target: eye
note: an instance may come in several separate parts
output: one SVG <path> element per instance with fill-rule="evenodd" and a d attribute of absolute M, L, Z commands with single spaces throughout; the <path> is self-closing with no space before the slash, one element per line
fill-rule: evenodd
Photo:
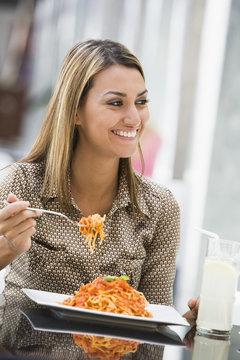
<path fill-rule="evenodd" d="M 122 100 L 116 100 L 108 102 L 108 105 L 111 105 L 117 107 L 122 105 L 123 104 Z"/>
<path fill-rule="evenodd" d="M 137 101 L 136 100 L 136 104 L 141 105 L 145 105 L 150 101 L 147 99 L 142 99 Z"/>

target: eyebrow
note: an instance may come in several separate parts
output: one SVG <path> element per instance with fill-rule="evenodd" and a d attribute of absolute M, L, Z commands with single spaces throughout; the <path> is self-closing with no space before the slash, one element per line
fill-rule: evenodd
<path fill-rule="evenodd" d="M 104 95 L 103 93 L 103 97 L 110 94 L 112 95 L 116 95 L 122 97 L 126 97 L 127 95 L 126 93 L 122 93 L 117 91 L 110 91 L 106 92 Z M 137 97 L 139 97 L 143 95 L 149 91 L 146 89 L 145 90 L 138 94 Z"/>

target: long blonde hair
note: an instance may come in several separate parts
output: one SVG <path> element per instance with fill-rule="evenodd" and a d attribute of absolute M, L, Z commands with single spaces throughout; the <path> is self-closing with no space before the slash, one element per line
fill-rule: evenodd
<path fill-rule="evenodd" d="M 48 110 L 40 132 L 29 154 L 19 162 L 37 162 L 45 160 L 45 173 L 42 191 L 48 198 L 55 187 L 57 195 L 62 206 L 70 206 L 68 182 L 67 174 L 70 168 L 72 156 L 75 147 L 78 140 L 78 135 L 75 123 L 76 114 L 79 106 L 86 96 L 89 90 L 93 84 L 94 76 L 103 70 L 114 64 L 119 64 L 129 67 L 137 68 L 145 80 L 142 67 L 139 61 L 126 47 L 119 43 L 109 40 L 88 40 L 74 46 L 67 55 L 60 71 L 52 97 L 49 103 Z M 128 182 L 131 200 L 136 207 L 140 210 L 137 202 L 137 179 L 132 167 L 130 158 L 122 159 L 127 171 Z"/>

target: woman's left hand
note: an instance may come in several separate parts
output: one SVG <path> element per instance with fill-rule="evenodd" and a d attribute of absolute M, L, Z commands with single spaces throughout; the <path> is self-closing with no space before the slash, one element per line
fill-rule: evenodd
<path fill-rule="evenodd" d="M 196 299 L 190 299 L 188 302 L 188 306 L 190 310 L 186 312 L 183 316 L 189 322 L 190 326 L 191 327 L 189 331 L 185 336 L 183 340 L 183 341 L 185 344 L 187 349 L 189 349 L 193 350 L 194 338 L 196 330 L 196 323 L 199 307 L 199 297 Z"/>
<path fill-rule="evenodd" d="M 190 299 L 188 302 L 188 306 L 190 310 L 183 314 L 183 317 L 187 319 L 191 326 L 195 325 L 198 313 L 199 305 L 199 297 L 196 299 Z"/>
<path fill-rule="evenodd" d="M 200 299 L 198 295 L 197 299 L 190 299 L 188 302 L 188 307 L 190 308 L 190 312 L 191 312 L 193 318 L 197 319 L 198 312 L 199 308 L 199 303 Z"/>

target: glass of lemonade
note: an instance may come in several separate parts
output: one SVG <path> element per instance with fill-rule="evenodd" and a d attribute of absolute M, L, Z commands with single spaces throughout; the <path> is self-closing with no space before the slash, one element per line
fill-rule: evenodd
<path fill-rule="evenodd" d="M 200 295 L 200 301 L 197 322 L 197 333 L 208 335 L 210 334 L 221 337 L 228 337 L 232 327 L 232 314 L 235 298 L 237 286 L 240 251 L 240 243 L 233 241 L 216 238 L 209 238 L 207 252 L 203 267 L 203 274 Z"/>

